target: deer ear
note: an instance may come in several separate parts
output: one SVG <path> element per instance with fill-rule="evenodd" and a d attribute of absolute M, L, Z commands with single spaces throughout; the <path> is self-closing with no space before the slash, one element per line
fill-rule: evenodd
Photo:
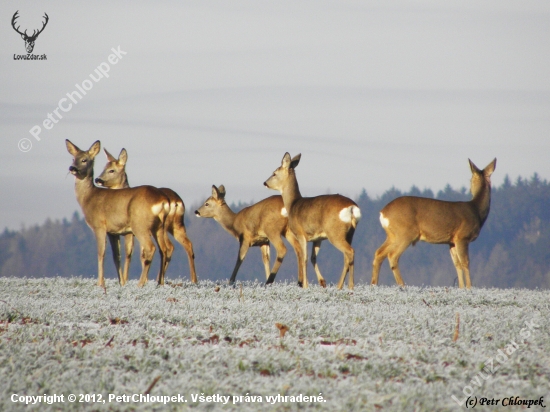
<path fill-rule="evenodd" d="M 290 163 L 290 168 L 294 169 L 299 163 L 301 156 L 301 154 L 299 154 L 294 157 L 294 159 L 293 157 Z"/>
<path fill-rule="evenodd" d="M 290 166 L 291 160 L 290 155 L 287 151 L 283 157 L 281 164 L 282 167 L 288 169 Z"/>
<path fill-rule="evenodd" d="M 74 157 L 79 153 L 77 152 L 81 152 L 81 150 L 75 145 L 67 139 L 66 140 L 66 147 L 69 153 Z"/>
<path fill-rule="evenodd" d="M 123 166 L 127 163 L 128 155 L 127 156 L 127 151 L 123 148 L 120 153 L 118 158 L 117 163 Z"/>
<path fill-rule="evenodd" d="M 101 145 L 99 140 L 95 142 L 94 142 L 88 151 L 88 153 L 93 159 L 98 154 L 101 148 Z"/>
<path fill-rule="evenodd" d="M 104 148 L 104 151 L 106 155 L 108 161 L 111 162 L 115 162 L 118 160 L 108 152 L 106 148 Z"/>
<path fill-rule="evenodd" d="M 214 199 L 218 199 L 219 197 L 219 192 L 218 188 L 214 185 L 212 185 L 212 196 Z"/>
<path fill-rule="evenodd" d="M 218 188 L 219 193 L 219 197 L 224 199 L 226 192 L 224 185 L 220 185 Z"/>
<path fill-rule="evenodd" d="M 472 174 L 478 173 L 478 174 L 482 172 L 470 159 L 468 159 L 470 166 Z"/>
<path fill-rule="evenodd" d="M 494 171 L 496 168 L 496 163 L 497 159 L 495 158 L 483 171 L 484 175 L 487 176 L 491 176 Z"/>

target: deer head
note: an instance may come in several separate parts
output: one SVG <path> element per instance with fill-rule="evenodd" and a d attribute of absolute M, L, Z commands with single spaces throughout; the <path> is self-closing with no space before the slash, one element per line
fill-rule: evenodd
<path fill-rule="evenodd" d="M 12 26 L 17 33 L 19 33 L 25 42 L 25 47 L 28 53 L 32 53 L 36 39 L 40 33 L 44 30 L 49 20 L 48 14 L 44 13 L 45 22 L 43 22 L 43 27 L 39 30 L 34 30 L 32 35 L 30 37 L 27 33 L 27 29 L 25 32 L 21 32 L 19 29 L 20 26 L 15 27 L 16 21 L 18 17 L 18 10 L 13 16 L 12 21 Z"/>
<path fill-rule="evenodd" d="M 123 148 L 120 153 L 118 159 L 113 156 L 104 148 L 105 153 L 109 162 L 105 166 L 103 171 L 99 177 L 95 179 L 96 185 L 107 188 L 118 189 L 128 187 L 128 179 L 125 170 L 125 166 L 128 158 L 127 151 Z"/>

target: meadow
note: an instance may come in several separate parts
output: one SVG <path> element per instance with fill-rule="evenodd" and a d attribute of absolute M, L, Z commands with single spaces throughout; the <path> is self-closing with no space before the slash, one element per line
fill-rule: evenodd
<path fill-rule="evenodd" d="M 423 287 L 396 287 L 357 285 L 353 292 L 314 285 L 305 291 L 294 284 L 277 282 L 267 288 L 256 282 L 237 283 L 235 288 L 207 281 L 194 285 L 183 279 L 170 279 L 170 283 L 159 288 L 154 281 L 139 289 L 135 279 L 122 289 L 115 280 L 108 279 L 105 289 L 95 286 L 95 278 L 61 278 L 39 279 L 0 277 L 0 410 L 241 410 L 301 410 L 338 411 L 380 410 L 391 411 L 462 410 L 469 401 L 481 410 L 520 410 L 520 406 L 501 406 L 519 400 L 543 400 L 550 406 L 550 342 L 549 335 L 550 291 L 546 290 Z M 63 395 L 63 402 L 25 405 L 26 396 Z M 497 406 L 482 406 L 483 398 L 500 400 Z M 150 402 L 132 402 L 148 392 Z M 69 394 L 77 395 L 75 403 L 68 400 Z M 170 397 L 170 403 L 157 402 Z"/>

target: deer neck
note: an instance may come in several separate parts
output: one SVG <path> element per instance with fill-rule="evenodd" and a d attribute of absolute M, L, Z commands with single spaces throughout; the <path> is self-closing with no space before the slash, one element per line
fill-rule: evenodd
<path fill-rule="evenodd" d="M 285 208 L 289 211 L 293 204 L 298 200 L 302 198 L 297 180 L 295 173 L 292 168 L 289 172 L 289 178 L 283 188 L 281 192 L 282 197 Z"/>
<path fill-rule="evenodd" d="M 127 175 L 125 172 L 121 180 L 121 181 L 117 186 L 116 188 L 118 189 L 123 188 L 128 188 L 130 187 Z"/>
<path fill-rule="evenodd" d="M 225 202 L 221 207 L 219 212 L 214 218 L 225 230 L 234 236 L 238 238 L 239 234 L 235 227 L 235 221 L 237 214 L 231 210 L 229 206 Z"/>
<path fill-rule="evenodd" d="M 75 177 L 75 192 L 77 200 L 80 205 L 84 210 L 85 205 L 87 204 L 87 200 L 92 196 L 96 190 L 100 190 L 94 185 L 93 166 L 92 171 L 87 174 L 84 178 Z"/>
<path fill-rule="evenodd" d="M 479 215 L 481 226 L 484 224 L 488 216 L 490 208 L 491 192 L 491 187 L 490 183 L 484 182 L 485 183 L 473 196 L 472 202 L 474 205 Z"/>

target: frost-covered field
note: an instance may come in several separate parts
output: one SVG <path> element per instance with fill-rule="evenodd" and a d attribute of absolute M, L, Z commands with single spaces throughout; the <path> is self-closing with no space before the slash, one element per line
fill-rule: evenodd
<path fill-rule="evenodd" d="M 503 400 L 511 396 L 534 400 L 544 396 L 547 407 L 550 403 L 549 291 L 481 289 L 409 288 L 359 286 L 352 292 L 314 286 L 305 291 L 292 284 L 276 284 L 268 288 L 252 283 L 230 288 L 203 281 L 197 287 L 181 279 L 159 288 L 151 281 L 141 290 L 133 280 L 122 289 L 112 280 L 107 282 L 106 294 L 92 279 L 28 279 L 0 278 L 0 410 L 179 410 L 191 407 L 198 410 L 291 410 L 306 409 L 330 411 L 372 410 L 460 410 L 458 403 L 470 395 L 479 401 L 483 397 Z M 145 393 L 151 385 L 150 396 L 178 396 L 186 402 L 164 404 L 109 401 L 109 394 L 119 396 Z M 11 402 L 14 394 L 17 401 L 25 399 L 20 396 L 63 395 L 65 403 L 27 405 Z M 214 402 L 218 396 L 201 403 L 195 396 L 230 395 L 227 406 Z M 81 394 L 101 395 L 105 403 L 78 403 Z M 293 402 L 300 394 L 321 402 Z M 490 406 L 484 410 L 514 410 L 518 407 Z M 282 339 L 276 322 L 289 327 Z M 69 394 L 77 395 L 77 403 L 67 402 Z M 270 399 L 279 394 L 289 398 Z"/>

